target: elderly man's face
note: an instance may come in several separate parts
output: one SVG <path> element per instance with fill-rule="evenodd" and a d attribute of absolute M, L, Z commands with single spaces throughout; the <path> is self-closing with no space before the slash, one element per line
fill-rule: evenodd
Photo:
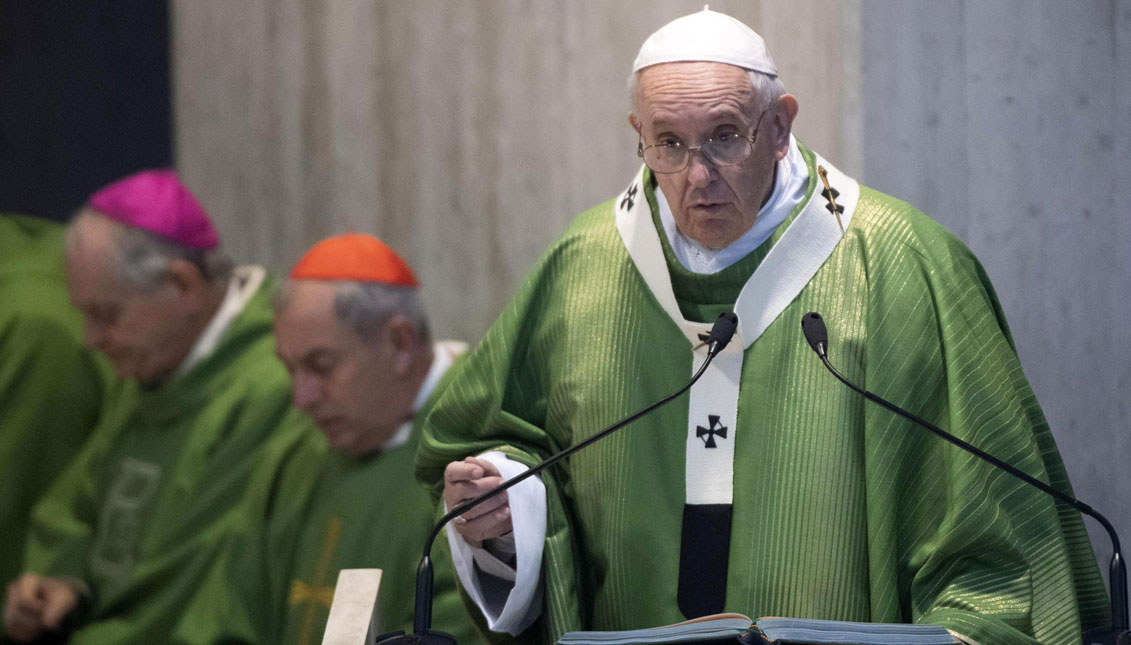
<path fill-rule="evenodd" d="M 290 282 L 288 296 L 275 317 L 276 353 L 291 375 L 294 405 L 312 417 L 335 451 L 363 455 L 378 451 L 409 416 L 415 392 L 406 382 L 398 365 L 397 350 L 384 333 L 376 339 L 363 339 L 339 319 L 334 308 L 336 285 L 332 282 L 297 280 Z"/>
<path fill-rule="evenodd" d="M 74 225 L 82 228 L 74 243 L 68 249 L 66 259 L 67 286 L 71 303 L 83 314 L 85 343 L 105 355 L 121 377 L 138 379 L 144 383 L 157 383 L 169 376 L 183 361 L 199 333 L 199 298 L 185 290 L 197 288 L 171 279 L 152 291 L 139 291 L 122 276 L 110 222 L 101 216 L 83 213 Z"/>
<path fill-rule="evenodd" d="M 788 122 L 783 137 L 778 112 L 773 105 L 758 123 L 766 99 L 755 96 L 747 71 L 731 65 L 707 62 L 682 62 L 656 65 L 642 70 L 637 83 L 634 114 L 629 119 L 647 145 L 675 139 L 687 146 L 699 146 L 708 138 L 728 131 L 751 137 L 757 125 L 758 133 L 750 157 L 737 165 L 717 166 L 698 152 L 692 154 L 687 167 L 675 173 L 656 174 L 657 182 L 667 199 L 679 230 L 688 237 L 709 248 L 723 248 L 736 240 L 752 227 L 761 206 L 771 191 L 775 161 L 785 155 L 788 142 Z"/>

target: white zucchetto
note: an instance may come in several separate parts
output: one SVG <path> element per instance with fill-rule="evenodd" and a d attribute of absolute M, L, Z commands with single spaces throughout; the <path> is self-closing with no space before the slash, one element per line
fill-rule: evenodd
<path fill-rule="evenodd" d="M 703 10 L 674 20 L 653 33 L 643 44 L 633 64 L 633 73 L 650 66 L 663 63 L 701 61 L 725 63 L 777 77 L 777 70 L 761 36 L 735 18 L 705 8 Z"/>

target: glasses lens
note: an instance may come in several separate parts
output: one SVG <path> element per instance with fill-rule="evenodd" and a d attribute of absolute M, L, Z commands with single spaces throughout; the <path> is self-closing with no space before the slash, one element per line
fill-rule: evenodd
<path fill-rule="evenodd" d="M 663 173 L 677 172 L 685 165 L 687 157 L 687 148 L 678 143 L 650 146 L 644 150 L 644 159 L 649 168 L 656 172 Z"/>
<path fill-rule="evenodd" d="M 703 146 L 702 152 L 714 162 L 719 165 L 733 165 L 741 162 L 750 154 L 750 141 L 740 136 L 730 136 L 709 141 Z"/>

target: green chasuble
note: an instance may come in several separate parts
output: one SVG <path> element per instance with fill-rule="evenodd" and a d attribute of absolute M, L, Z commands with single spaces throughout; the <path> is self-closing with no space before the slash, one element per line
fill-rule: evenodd
<path fill-rule="evenodd" d="M 89 586 L 94 600 L 71 643 L 168 643 L 173 626 L 214 563 L 226 538 L 241 520 L 251 468 L 260 453 L 299 439 L 299 428 L 285 419 L 290 408 L 289 379 L 274 354 L 270 284 L 262 283 L 231 322 L 213 351 L 189 370 L 157 387 L 145 388 L 132 381 L 109 406 L 97 434 L 35 508 L 24 568 L 44 574 L 79 578 Z"/>
<path fill-rule="evenodd" d="M 546 253 L 426 419 L 417 466 L 418 476 L 439 494 L 446 463 L 493 449 L 530 465 L 677 390 L 691 377 L 692 343 L 672 314 L 707 323 L 722 309 L 739 309 L 740 386 L 734 428 L 733 510 L 724 609 L 746 614 L 860 621 L 937 623 L 982 643 L 1070 643 L 1107 619 L 1106 596 L 1081 518 L 1043 494 L 859 397 L 830 376 L 803 338 L 799 323 L 805 312 L 820 311 L 829 325 L 831 361 L 850 379 L 1062 490 L 1071 490 L 1051 434 L 1022 371 L 997 299 L 981 265 L 957 239 L 907 204 L 854 183 L 826 164 L 842 199 L 852 193 L 843 235 L 817 187 L 817 156 L 802 148 L 810 179 L 807 198 L 759 249 L 717 274 L 692 274 L 676 260 L 659 225 L 653 183 L 645 169 L 623 195 L 581 214 Z M 550 643 L 568 629 L 635 629 L 684 620 L 676 603 L 688 448 L 688 401 L 685 397 L 575 455 L 547 475 L 547 531 L 543 555 L 542 637 Z M 790 229 L 804 231 L 816 220 L 834 239 L 806 272 L 783 256 Z M 621 222 L 637 203 L 636 230 L 653 238 L 655 262 L 643 266 L 633 260 Z M 755 300 L 802 275 L 796 290 L 771 310 L 745 312 L 735 301 L 748 282 Z M 793 248 L 821 240 L 792 236 Z"/>
<path fill-rule="evenodd" d="M 0 584 L 5 586 L 20 573 L 25 534 L 32 506 L 76 454 L 95 425 L 105 397 L 114 381 L 110 367 L 82 344 L 82 318 L 68 300 L 63 270 L 63 225 L 43 219 L 16 215 L 1 215 L 0 220 Z"/>
<path fill-rule="evenodd" d="M 413 478 L 413 465 L 420 433 L 415 423 L 407 442 L 375 456 L 362 458 L 328 452 L 324 436 L 310 421 L 302 444 L 259 469 L 254 487 L 260 500 L 243 532 L 230 540 L 221 571 L 217 570 L 185 616 L 185 624 L 177 630 L 177 643 L 236 643 L 314 645 L 321 644 L 339 570 L 354 568 L 382 568 L 377 607 L 379 633 L 401 630 L 411 634 L 414 609 L 415 575 L 426 538 L 438 516 L 430 494 Z M 478 643 L 486 640 L 460 598 L 446 542 L 441 535 L 432 551 L 435 573 L 433 628 L 454 634 L 461 643 Z M 426 410 L 446 384 L 450 369 L 422 409 Z"/>

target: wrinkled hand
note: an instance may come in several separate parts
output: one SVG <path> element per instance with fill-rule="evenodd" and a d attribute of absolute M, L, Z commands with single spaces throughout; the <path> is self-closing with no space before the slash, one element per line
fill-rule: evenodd
<path fill-rule="evenodd" d="M 67 615 L 79 604 L 79 593 L 71 584 L 61 579 L 44 577 L 31 573 L 26 573 L 8 585 L 3 612 L 5 632 L 9 637 L 18 642 L 30 642 L 47 632 L 57 629 Z"/>
<path fill-rule="evenodd" d="M 467 456 L 463 461 L 449 463 L 445 470 L 443 499 L 449 511 L 461 502 L 477 496 L 502 483 L 503 479 L 498 469 L 488 461 Z M 504 491 L 467 511 L 451 523 L 455 529 L 471 546 L 480 547 L 483 540 L 499 537 L 512 531 L 511 514 L 507 495 Z"/>

